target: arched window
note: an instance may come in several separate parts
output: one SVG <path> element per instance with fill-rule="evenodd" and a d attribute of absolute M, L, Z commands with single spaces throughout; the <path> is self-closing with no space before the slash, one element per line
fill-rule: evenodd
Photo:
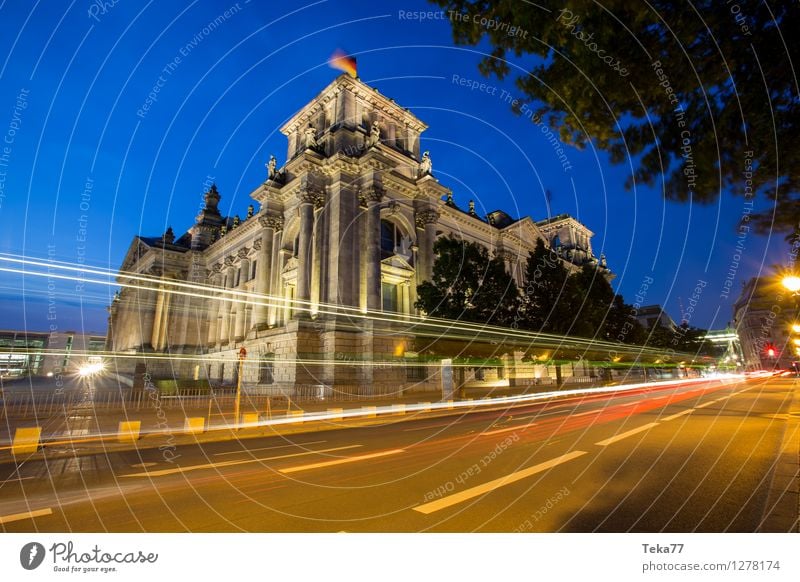
<path fill-rule="evenodd" d="M 395 255 L 395 249 L 399 248 L 401 244 L 402 233 L 396 225 L 386 220 L 381 220 L 381 237 L 380 241 L 381 247 L 381 259 L 383 259 Z"/>

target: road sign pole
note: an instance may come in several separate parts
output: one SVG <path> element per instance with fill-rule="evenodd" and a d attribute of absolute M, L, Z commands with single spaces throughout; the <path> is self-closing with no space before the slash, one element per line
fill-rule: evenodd
<path fill-rule="evenodd" d="M 237 382 L 234 406 L 234 422 L 237 427 L 240 422 L 240 404 L 241 386 L 243 370 L 243 366 L 247 353 L 246 349 L 243 346 L 240 350 L 238 355 L 239 359 L 239 365 L 237 377 Z"/>

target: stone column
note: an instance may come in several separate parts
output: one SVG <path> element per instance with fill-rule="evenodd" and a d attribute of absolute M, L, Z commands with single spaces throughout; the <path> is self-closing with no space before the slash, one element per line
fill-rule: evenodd
<path fill-rule="evenodd" d="M 236 341 L 241 341 L 244 337 L 247 330 L 245 328 L 246 323 L 245 319 L 247 304 L 244 297 L 240 295 L 235 295 L 236 300 L 233 304 L 236 311 L 233 338 Z M 247 257 L 249 249 L 243 248 L 238 251 L 239 263 L 238 272 L 239 270 L 239 285 L 237 290 L 243 289 L 248 280 L 250 273 L 250 261 Z"/>
<path fill-rule="evenodd" d="M 312 258 L 311 253 L 314 223 L 314 207 L 315 193 L 310 189 L 301 192 L 299 209 L 300 219 L 300 226 L 298 250 L 298 265 L 296 299 L 299 303 L 295 311 L 296 315 L 307 314 L 308 304 L 310 300 L 310 281 Z"/>
<path fill-rule="evenodd" d="M 364 190 L 362 194 L 366 200 L 367 206 L 365 247 L 366 262 L 367 311 L 381 311 L 381 264 L 380 259 L 381 255 L 380 242 L 380 205 L 383 195 L 383 190 L 375 185 Z"/>
<path fill-rule="evenodd" d="M 158 351 L 164 350 L 167 346 L 167 342 L 169 327 L 168 325 L 170 313 L 170 308 L 172 297 L 172 293 L 165 293 L 162 291 L 164 297 L 163 304 L 163 308 L 161 316 L 160 333 L 158 340 Z"/>
<path fill-rule="evenodd" d="M 405 280 L 399 285 L 401 296 L 400 304 L 403 315 L 403 319 L 407 320 L 412 311 L 411 306 L 411 299 L 410 295 L 411 287 L 410 281 Z"/>
<path fill-rule="evenodd" d="M 419 245 L 417 270 L 419 283 L 431 279 L 434 260 L 434 253 L 433 249 L 436 233 L 436 224 L 439 218 L 439 214 L 435 209 L 428 209 L 418 211 L 415 218 L 417 229 L 423 231 L 418 233 Z"/>
<path fill-rule="evenodd" d="M 275 217 L 264 216 L 259 218 L 259 223 L 264 229 L 264 233 L 261 239 L 254 241 L 254 248 L 257 252 L 256 259 L 256 279 L 255 290 L 257 295 L 254 310 L 254 325 L 257 327 L 265 327 L 268 319 L 268 311 L 267 304 L 269 301 L 265 295 L 271 294 L 269 282 L 271 270 L 272 253 L 274 229 L 273 223 L 270 219 Z"/>
<path fill-rule="evenodd" d="M 216 345 L 219 328 L 219 306 L 211 299 L 207 299 L 207 306 L 205 313 L 209 321 L 207 340 L 207 345 Z M 212 287 L 219 287 L 222 276 L 219 272 L 219 265 L 215 265 L 212 273 L 210 282 Z"/>
<path fill-rule="evenodd" d="M 279 309 L 281 292 L 280 277 L 281 279 L 281 269 L 280 252 L 282 243 L 283 221 L 282 217 L 275 217 L 273 239 L 271 256 L 270 261 L 270 276 L 269 291 L 270 295 L 269 304 L 267 312 L 267 322 L 269 326 L 275 326 L 277 321 Z"/>
<path fill-rule="evenodd" d="M 230 296 L 226 291 L 233 286 L 235 275 L 235 270 L 231 261 L 225 260 L 228 267 L 225 272 L 222 299 L 220 302 L 220 316 L 221 320 L 220 333 L 220 343 L 223 345 L 228 344 L 230 332 L 230 317 L 231 307 Z"/>
<path fill-rule="evenodd" d="M 159 285 L 157 294 L 153 324 L 150 339 L 150 343 L 154 351 L 160 351 L 160 341 L 165 298 L 163 290 L 163 286 Z"/>

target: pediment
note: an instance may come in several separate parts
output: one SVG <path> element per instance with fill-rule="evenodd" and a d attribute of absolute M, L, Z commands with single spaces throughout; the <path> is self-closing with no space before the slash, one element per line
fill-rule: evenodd
<path fill-rule="evenodd" d="M 120 268 L 120 271 L 130 271 L 135 264 L 152 248 L 146 244 L 137 236 L 133 240 L 128 250 Z"/>
<path fill-rule="evenodd" d="M 381 261 L 382 264 L 393 268 L 398 269 L 410 271 L 414 270 L 412 265 L 408 261 L 408 260 L 400 255 L 395 254 Z"/>

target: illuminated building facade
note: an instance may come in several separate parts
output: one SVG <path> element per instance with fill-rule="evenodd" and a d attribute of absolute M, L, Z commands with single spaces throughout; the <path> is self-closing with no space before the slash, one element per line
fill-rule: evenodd
<path fill-rule="evenodd" d="M 421 151 L 420 136 L 427 126 L 405 108 L 357 79 L 342 74 L 280 128 L 288 141 L 286 161 L 280 168 L 273 156 L 267 165 L 267 179 L 249 193 L 260 210 L 251 205 L 244 219 L 222 216 L 219 211 L 220 194 L 214 185 L 205 193 L 205 206 L 187 232 L 176 239 L 170 228 L 162 237 L 135 237 L 120 270 L 121 293 L 110 307 L 109 348 L 122 353 L 169 354 L 171 359 L 147 361 L 161 373 L 210 378 L 215 383 L 235 380 L 237 352 L 244 346 L 249 354 L 242 381 L 248 385 L 287 387 L 300 385 L 353 386 L 395 386 L 410 381 L 404 366 L 380 364 L 399 361 L 413 351 L 416 287 L 431 276 L 436 237 L 452 235 L 481 244 L 504 259 L 508 270 L 522 287 L 526 261 L 539 238 L 558 253 L 571 270 L 590 262 L 610 277 L 604 258 L 596 259 L 591 250 L 592 231 L 566 214 L 536 223 L 528 217 L 516 220 L 499 210 L 480 217 L 472 200 L 466 209 L 458 208 L 451 191 L 434 178 L 430 153 Z M 200 292 L 170 293 L 174 281 L 210 286 L 217 290 L 210 299 Z"/>

